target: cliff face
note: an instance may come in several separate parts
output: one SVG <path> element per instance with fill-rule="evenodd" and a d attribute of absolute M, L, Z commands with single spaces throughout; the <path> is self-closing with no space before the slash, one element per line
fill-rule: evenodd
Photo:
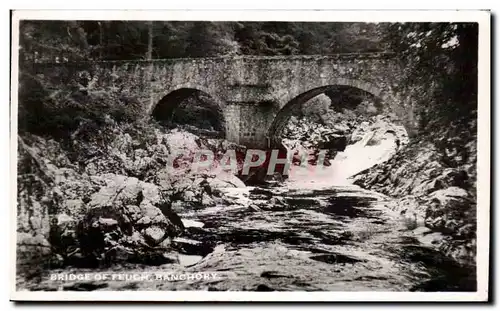
<path fill-rule="evenodd" d="M 50 230 L 50 226 L 49 215 L 54 213 L 53 206 L 57 204 L 55 195 L 51 188 L 53 185 L 53 179 L 46 172 L 46 166 L 39 154 L 31 148 L 27 146 L 23 139 L 18 139 L 18 158 L 19 156 L 17 182 L 18 197 L 17 208 L 17 259 L 20 263 L 28 265 L 42 261 L 49 257 L 51 253 L 51 247 L 48 241 L 48 234 Z"/>
<path fill-rule="evenodd" d="M 416 138 L 406 147 L 397 152 L 389 161 L 375 166 L 362 172 L 353 178 L 355 184 L 398 198 L 390 207 L 404 214 L 414 213 L 427 229 L 427 233 L 439 233 L 431 242 L 443 252 L 464 265 L 474 265 L 476 252 L 476 169 L 477 149 L 474 131 L 459 130 L 451 128 L 443 131 L 422 137 Z"/>

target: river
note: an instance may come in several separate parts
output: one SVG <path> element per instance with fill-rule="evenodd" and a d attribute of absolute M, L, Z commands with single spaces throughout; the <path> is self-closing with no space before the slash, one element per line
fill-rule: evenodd
<path fill-rule="evenodd" d="M 176 209 L 186 228 L 183 235 L 172 240 L 172 264 L 150 265 L 123 263 L 102 270 L 74 268 L 55 269 L 46 273 L 84 273 L 97 274 L 105 272 L 154 272 L 178 274 L 183 273 L 214 273 L 217 277 L 198 280 L 140 281 L 135 280 L 51 281 L 47 277 L 34 287 L 35 290 L 142 290 L 291 291 L 475 291 L 475 276 L 473 271 L 466 270 L 433 249 L 429 242 L 433 234 L 411 215 L 402 215 L 386 207 L 391 198 L 350 184 L 348 177 L 370 166 L 387 160 L 396 148 L 394 140 L 388 137 L 374 146 L 366 146 L 366 139 L 350 146 L 320 173 L 311 173 L 310 169 L 294 167 L 286 183 L 257 187 L 224 189 L 226 195 L 233 198 L 232 203 L 190 210 Z"/>

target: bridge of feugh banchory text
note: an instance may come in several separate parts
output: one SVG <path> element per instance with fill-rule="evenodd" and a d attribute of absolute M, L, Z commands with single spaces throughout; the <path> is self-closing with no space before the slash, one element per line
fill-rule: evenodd
<path fill-rule="evenodd" d="M 325 56 L 305 55 L 283 56 L 247 56 L 139 61 L 105 61 L 68 63 L 34 64 L 37 72 L 46 75 L 59 75 L 63 72 L 76 78 L 83 72 L 88 72 L 93 83 L 110 92 L 126 92 L 136 95 L 144 106 L 144 116 L 151 116 L 160 119 L 169 117 L 173 110 L 181 101 L 197 92 L 201 92 L 212 98 L 216 105 L 216 112 L 223 124 L 226 139 L 253 148 L 268 148 L 278 143 L 280 133 L 289 118 L 307 101 L 333 87 L 350 87 L 368 92 L 383 104 L 392 106 L 396 103 L 401 103 L 403 99 L 395 90 L 401 70 L 391 53 L 370 53 L 366 54 L 344 54 Z"/>

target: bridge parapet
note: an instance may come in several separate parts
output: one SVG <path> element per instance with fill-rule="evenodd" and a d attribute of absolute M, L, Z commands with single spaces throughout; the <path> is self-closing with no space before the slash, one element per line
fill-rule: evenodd
<path fill-rule="evenodd" d="M 291 61 L 296 60 L 310 60 L 333 59 L 337 60 L 362 59 L 391 59 L 396 57 L 396 53 L 389 51 L 384 51 L 380 52 L 341 53 L 325 55 L 288 55 L 266 56 L 244 55 L 225 56 L 194 58 L 180 58 L 158 59 L 147 60 L 143 59 L 127 60 L 74 60 L 70 58 L 62 57 L 60 61 L 38 61 L 31 59 L 24 62 L 27 64 L 32 64 L 36 66 L 41 66 L 45 65 L 54 66 L 69 66 L 77 64 L 91 66 L 97 64 L 108 64 L 112 65 L 133 64 L 142 64 L 175 63 L 183 62 L 197 64 L 209 61 L 262 60 L 287 60 Z"/>
<path fill-rule="evenodd" d="M 64 79 L 68 81 L 86 72 L 93 86 L 109 92 L 125 92 L 136 96 L 144 105 L 144 115 L 150 114 L 159 102 L 171 93 L 183 89 L 199 91 L 211 96 L 219 105 L 223 112 L 222 117 L 229 119 L 226 123 L 227 137 L 233 141 L 251 146 L 260 146 L 266 144 L 266 137 L 282 128 L 284 123 L 295 110 L 294 105 L 301 105 L 306 101 L 332 87 L 348 87 L 360 89 L 372 94 L 390 106 L 399 101 L 398 96 L 393 87 L 401 70 L 392 52 L 379 52 L 375 53 L 357 53 L 326 55 L 256 56 L 231 56 L 219 57 L 143 60 L 122 60 L 52 63 L 33 63 L 36 72 L 52 75 L 56 79 Z"/>

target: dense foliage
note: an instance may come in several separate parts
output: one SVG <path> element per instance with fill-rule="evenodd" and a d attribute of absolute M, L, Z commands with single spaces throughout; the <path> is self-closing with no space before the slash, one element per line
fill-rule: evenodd
<path fill-rule="evenodd" d="M 21 25 L 21 35 L 20 42 L 24 59 L 36 59 L 40 61 L 53 60 L 63 61 L 69 59 L 145 59 L 150 51 L 153 59 L 231 55 L 282 55 L 305 54 L 328 54 L 344 52 L 359 52 L 380 51 L 382 47 L 376 25 L 367 23 L 318 23 L 260 22 L 200 22 L 158 21 L 151 22 L 135 21 L 23 21 Z"/>
<path fill-rule="evenodd" d="M 476 119 L 477 105 L 477 88 L 478 32 L 478 25 L 474 23 L 462 23 L 458 24 L 448 23 L 398 23 L 380 25 L 383 40 L 391 50 L 395 51 L 406 68 L 399 82 L 400 90 L 409 96 L 415 115 L 415 120 L 421 133 L 432 132 L 439 128 L 462 125 L 462 128 L 469 128 L 467 123 Z"/>
<path fill-rule="evenodd" d="M 281 55 L 351 53 L 381 51 L 393 51 L 405 69 L 397 79 L 399 93 L 406 95 L 406 100 L 400 106 L 406 117 L 407 129 L 415 129 L 413 134 L 432 133 L 439 129 L 457 128 L 461 130 L 468 129 L 474 132 L 477 107 L 477 43 L 478 25 L 473 23 L 387 23 L 375 24 L 371 23 L 277 22 L 217 22 L 169 21 L 22 21 L 20 35 L 20 59 L 24 69 L 28 70 L 31 62 L 62 62 L 74 60 L 123 60 L 244 55 Z M 28 94 L 21 94 L 21 104 L 34 108 L 28 115 L 28 124 L 30 115 L 40 116 L 40 107 L 52 107 L 51 103 L 43 105 L 38 101 L 49 98 L 53 102 L 53 94 L 44 94 L 43 88 L 37 87 Z M 332 90 L 326 93 L 334 101 L 360 103 L 365 96 Z M 63 105 L 74 113 L 73 105 Z M 93 98 L 86 98 L 86 102 L 95 102 Z M 75 120 L 79 118 L 71 115 L 68 119 Z"/>
<path fill-rule="evenodd" d="M 113 93 L 91 88 L 83 89 L 75 88 L 69 85 L 54 91 L 54 86 L 49 83 L 41 77 L 23 71 L 19 79 L 19 103 L 18 107 L 19 129 L 20 133 L 28 132 L 41 135 L 46 135 L 61 139 L 67 139 L 84 123 L 93 122 L 97 128 L 104 124 L 109 116 L 119 122 L 129 123 L 139 119 L 142 107 L 136 97 L 126 93 Z"/>

